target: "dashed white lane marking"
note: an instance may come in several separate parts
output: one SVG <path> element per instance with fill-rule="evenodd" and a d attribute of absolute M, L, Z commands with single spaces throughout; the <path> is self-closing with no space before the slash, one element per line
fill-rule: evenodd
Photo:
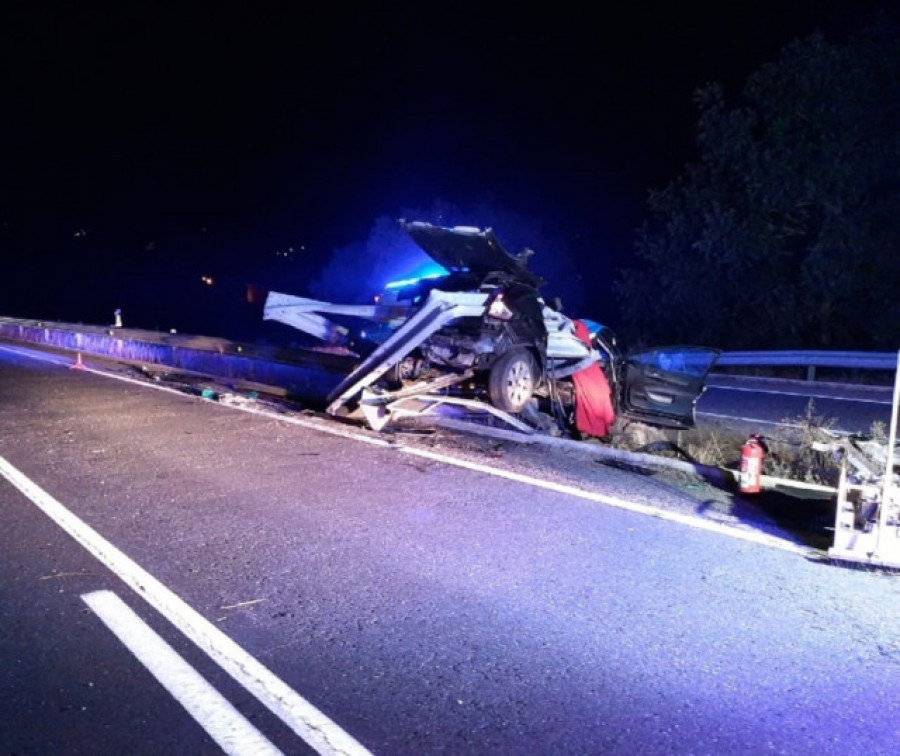
<path fill-rule="evenodd" d="M 292 689 L 273 673 L 164 585 L 103 537 L 1 456 L 0 473 L 49 517 L 206 653 L 240 684 L 286 724 L 319 754 L 361 756 L 370 753 L 361 744 Z"/>
<path fill-rule="evenodd" d="M 266 738 L 164 640 L 148 626 L 113 591 L 98 591 L 80 596 L 107 627 L 189 713 L 225 752 L 236 756 L 274 754 L 282 753 Z"/>

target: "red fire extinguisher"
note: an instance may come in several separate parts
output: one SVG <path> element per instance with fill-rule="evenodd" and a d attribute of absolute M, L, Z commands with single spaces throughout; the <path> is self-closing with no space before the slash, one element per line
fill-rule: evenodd
<path fill-rule="evenodd" d="M 761 478 L 766 447 L 761 437 L 756 434 L 752 434 L 741 448 L 739 486 L 741 493 L 758 493 L 761 489 Z"/>

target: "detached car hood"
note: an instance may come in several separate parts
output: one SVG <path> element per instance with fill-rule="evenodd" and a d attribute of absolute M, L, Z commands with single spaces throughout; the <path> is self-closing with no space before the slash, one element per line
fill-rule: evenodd
<path fill-rule="evenodd" d="M 445 228 L 418 221 L 401 221 L 401 226 L 418 245 L 434 260 L 450 273 L 467 272 L 478 274 L 500 273 L 508 275 L 523 283 L 536 288 L 544 283 L 542 279 L 527 269 L 521 260 L 505 250 L 490 229 L 481 230 L 467 227 Z"/>

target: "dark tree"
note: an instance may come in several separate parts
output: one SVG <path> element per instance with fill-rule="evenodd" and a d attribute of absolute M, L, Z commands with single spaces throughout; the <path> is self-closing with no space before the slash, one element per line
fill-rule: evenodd
<path fill-rule="evenodd" d="M 727 348 L 812 348 L 895 349 L 900 347 L 900 63 L 900 39 L 894 29 L 883 23 L 842 45 L 830 44 L 819 34 L 793 43 L 748 79 L 741 102 L 730 108 L 719 85 L 710 84 L 697 91 L 699 159 L 666 187 L 649 195 L 649 220 L 640 228 L 636 245 L 638 266 L 622 271 L 615 285 L 623 319 L 633 339 L 700 342 Z"/>

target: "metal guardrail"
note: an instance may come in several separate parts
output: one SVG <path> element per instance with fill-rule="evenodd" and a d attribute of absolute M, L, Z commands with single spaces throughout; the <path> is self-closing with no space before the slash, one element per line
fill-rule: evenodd
<path fill-rule="evenodd" d="M 0 316 L 0 336 L 21 341 L 30 341 L 98 354 L 122 356 L 123 341 L 144 351 L 134 358 L 152 362 L 161 361 L 143 352 L 163 350 L 174 352 L 208 353 L 259 362 L 313 364 L 334 371 L 349 370 L 350 358 L 317 351 L 307 352 L 236 343 L 224 338 L 164 333 L 129 329 L 13 318 Z M 819 350 L 796 350 L 792 351 L 726 351 L 721 353 L 715 367 L 741 366 L 770 367 L 806 367 L 808 380 L 814 380 L 816 367 L 893 371 L 897 368 L 898 352 L 874 352 Z"/>
<path fill-rule="evenodd" d="M 104 327 L 0 317 L 0 340 L 38 345 L 73 353 L 89 355 L 139 365 L 150 364 L 228 379 L 284 388 L 294 397 L 321 403 L 357 361 L 353 357 L 311 351 L 291 350 L 233 342 L 222 338 L 175 334 L 116 327 Z"/>
<path fill-rule="evenodd" d="M 786 366 L 807 368 L 807 380 L 814 380 L 816 367 L 828 367 L 852 369 L 895 371 L 897 364 L 897 352 L 826 351 L 800 350 L 798 351 L 739 351 L 723 352 L 717 361 L 716 366 L 748 366 L 771 367 Z"/>

